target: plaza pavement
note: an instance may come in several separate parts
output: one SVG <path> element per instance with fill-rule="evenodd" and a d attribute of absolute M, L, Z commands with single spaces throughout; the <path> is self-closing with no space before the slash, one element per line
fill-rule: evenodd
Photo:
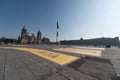
<path fill-rule="evenodd" d="M 57 45 L 30 45 L 32 46 L 28 45 L 23 46 L 19 45 L 19 46 L 14 45 L 12 46 L 0 46 L 0 80 L 119 80 L 119 77 L 118 78 L 117 75 L 119 76 L 119 71 L 120 68 L 118 62 L 119 64 L 119 53 L 120 53 L 118 48 L 105 49 L 103 48 L 84 47 L 76 46 L 71 46 L 63 45 L 65 46 Z M 118 58 L 113 58 L 112 54 L 116 54 L 116 57 Z"/>

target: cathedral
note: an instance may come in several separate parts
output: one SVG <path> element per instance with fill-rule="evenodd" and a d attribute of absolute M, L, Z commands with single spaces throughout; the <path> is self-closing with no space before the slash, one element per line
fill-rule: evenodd
<path fill-rule="evenodd" d="M 39 29 L 38 33 L 37 31 L 37 36 L 33 35 L 35 34 L 29 35 L 29 32 L 26 31 L 28 30 L 24 27 L 26 26 L 24 26 L 21 31 L 21 36 L 18 37 L 18 43 L 21 44 L 49 44 L 50 42 L 50 40 L 49 39 L 44 37 L 42 39 L 42 34 Z"/>

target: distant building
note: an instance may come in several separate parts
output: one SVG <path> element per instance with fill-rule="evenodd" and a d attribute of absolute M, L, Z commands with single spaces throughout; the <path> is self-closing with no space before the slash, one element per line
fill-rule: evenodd
<path fill-rule="evenodd" d="M 2 37 L 0 40 L 0 44 L 16 44 L 17 40 L 18 39 L 12 38 L 8 38 Z"/>
<path fill-rule="evenodd" d="M 61 44 L 70 45 L 89 45 L 100 46 L 104 46 L 108 45 L 113 46 L 118 46 L 119 44 L 119 37 L 111 38 L 106 38 L 102 37 L 102 38 L 89 39 L 85 39 L 81 38 L 80 40 L 68 40 L 60 41 Z"/>
<path fill-rule="evenodd" d="M 47 44 L 51 43 L 49 42 L 51 41 L 47 38 L 43 37 L 43 40 L 42 38 L 42 34 L 39 29 L 38 33 L 37 31 L 37 36 L 33 35 L 35 34 L 29 35 L 29 32 L 26 31 L 28 30 L 24 27 L 26 26 L 24 26 L 21 31 L 21 36 L 18 37 L 18 43 L 21 44 L 44 44 L 42 43 Z"/>
<path fill-rule="evenodd" d="M 50 40 L 47 38 L 43 37 L 42 42 L 44 44 L 50 44 Z"/>

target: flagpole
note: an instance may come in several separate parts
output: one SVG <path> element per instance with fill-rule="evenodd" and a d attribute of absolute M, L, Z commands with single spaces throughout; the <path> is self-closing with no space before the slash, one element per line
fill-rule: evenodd
<path fill-rule="evenodd" d="M 58 33 L 59 25 L 57 20 L 57 24 L 56 35 L 56 44 L 58 44 Z"/>
<path fill-rule="evenodd" d="M 56 43 L 58 43 L 58 38 L 57 34 L 58 32 L 56 30 Z"/>

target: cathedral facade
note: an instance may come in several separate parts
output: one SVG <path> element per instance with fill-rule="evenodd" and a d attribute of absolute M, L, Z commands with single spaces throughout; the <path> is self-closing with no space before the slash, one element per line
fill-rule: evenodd
<path fill-rule="evenodd" d="M 37 36 L 33 35 L 35 34 L 29 35 L 29 32 L 26 31 L 28 30 L 24 27 L 26 26 L 24 26 L 21 31 L 21 36 L 18 37 L 18 43 L 23 44 L 43 44 L 43 43 L 47 44 L 45 43 L 49 44 L 50 40 L 47 38 L 43 37 L 43 38 L 42 40 L 42 34 L 39 29 L 38 33 L 37 31 Z M 43 41 L 44 38 L 46 40 L 44 41 Z M 44 42 L 46 41 L 47 39 L 47 42 Z"/>

